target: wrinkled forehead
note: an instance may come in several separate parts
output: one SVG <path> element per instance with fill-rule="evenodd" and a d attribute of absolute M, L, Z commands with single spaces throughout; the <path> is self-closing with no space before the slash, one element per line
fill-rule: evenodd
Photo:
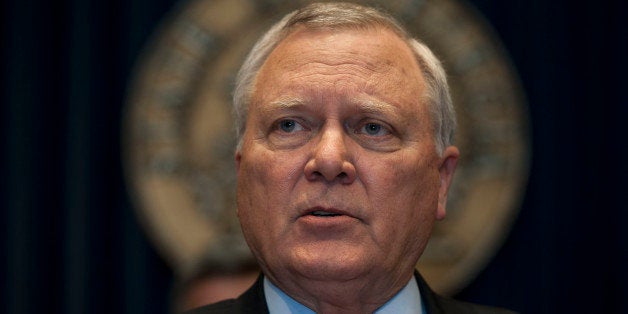
<path fill-rule="evenodd" d="M 285 64 L 307 57 L 326 57 L 351 60 L 368 59 L 370 64 L 364 65 L 369 67 L 378 65 L 401 66 L 400 62 L 409 62 L 406 66 L 411 63 L 418 65 L 410 48 L 404 40 L 391 31 L 385 28 L 373 28 L 361 29 L 349 28 L 335 29 L 319 28 L 315 29 L 307 28 L 300 28 L 290 33 L 275 47 L 266 60 L 265 64 L 272 60 L 272 62 L 281 62 Z"/>
<path fill-rule="evenodd" d="M 412 51 L 405 41 L 388 29 L 382 28 L 360 29 L 316 29 L 302 28 L 293 32 L 275 47 L 260 70 L 255 87 L 256 93 L 269 88 L 275 89 L 290 86 L 295 82 L 301 82 L 311 77 L 313 81 L 334 84 L 354 84 L 366 92 L 400 97 L 404 96 L 418 101 L 424 88 L 424 80 L 418 64 Z M 329 77 L 328 81 L 320 80 L 320 76 Z"/>
<path fill-rule="evenodd" d="M 324 35 L 337 35 L 349 33 L 359 35 L 363 35 L 364 42 L 381 41 L 385 39 L 390 42 L 394 41 L 399 43 L 403 43 L 407 51 L 413 53 L 409 43 L 409 37 L 402 29 L 393 27 L 386 24 L 372 23 L 367 24 L 351 24 L 325 25 L 309 24 L 305 25 L 299 24 L 286 28 L 273 49 L 269 53 L 265 61 L 267 61 L 271 54 L 280 46 L 285 45 L 296 39 L 306 38 L 308 37 L 315 38 L 315 41 L 325 37 Z M 375 39 L 373 35 L 382 34 L 381 38 Z M 354 44 L 358 45 L 361 43 L 357 42 Z"/>

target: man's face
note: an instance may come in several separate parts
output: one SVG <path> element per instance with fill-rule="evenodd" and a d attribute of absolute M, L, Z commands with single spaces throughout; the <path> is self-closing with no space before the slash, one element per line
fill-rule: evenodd
<path fill-rule="evenodd" d="M 435 220 L 444 217 L 446 195 L 458 154 L 454 147 L 447 148 L 441 157 L 435 150 L 432 126 L 424 95 L 426 83 L 408 46 L 393 33 L 384 29 L 331 31 L 301 29 L 292 33 L 275 48 L 259 72 L 249 111 L 241 150 L 236 155 L 238 186 L 238 213 L 246 239 L 266 274 L 276 281 L 297 276 L 315 280 L 347 280 L 376 274 L 408 279 L 429 238 Z"/>

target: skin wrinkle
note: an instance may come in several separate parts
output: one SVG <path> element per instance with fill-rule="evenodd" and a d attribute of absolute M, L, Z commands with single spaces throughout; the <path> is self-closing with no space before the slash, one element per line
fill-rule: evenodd
<path fill-rule="evenodd" d="M 322 60 L 318 60 L 317 63 L 333 67 L 340 67 L 345 64 L 358 66 L 357 70 L 361 72 L 371 71 L 373 72 L 377 72 L 394 63 L 388 59 L 380 59 L 364 60 L 360 58 L 355 58 L 362 55 L 364 52 L 359 52 L 355 50 L 349 51 L 335 52 L 331 53 L 318 45 L 314 44 L 308 47 L 317 55 L 324 57 L 328 57 L 328 59 Z M 279 65 L 288 64 L 301 61 L 300 56 L 287 57 L 280 61 Z M 338 41 L 337 36 L 331 34 L 323 43 Z M 378 47 L 379 45 L 375 44 L 374 46 Z M 384 67 L 380 66 L 384 63 Z M 367 55 L 371 55 L 368 52 Z"/>
<path fill-rule="evenodd" d="M 296 58 L 293 60 L 285 60 L 283 63 L 287 64 L 297 62 L 306 64 L 316 70 L 325 70 L 321 73 L 315 73 L 318 74 L 327 74 L 331 75 L 338 74 L 346 74 L 344 73 L 352 74 L 355 72 L 359 74 L 367 75 L 371 73 L 384 73 L 390 70 L 385 68 L 391 63 L 387 62 L 382 66 L 382 62 L 373 63 L 369 62 L 354 62 L 353 58 L 358 54 L 354 53 L 348 53 L 346 54 L 334 57 L 337 61 L 332 60 L 329 62 L 322 62 L 318 61 L 314 62 L 306 62 L 306 60 Z"/>

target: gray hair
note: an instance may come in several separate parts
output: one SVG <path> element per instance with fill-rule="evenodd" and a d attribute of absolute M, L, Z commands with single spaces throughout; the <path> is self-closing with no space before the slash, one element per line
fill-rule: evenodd
<path fill-rule="evenodd" d="M 271 27 L 256 43 L 246 58 L 237 75 L 233 98 L 237 139 L 238 143 L 237 151 L 241 148 L 242 136 L 245 130 L 248 109 L 255 86 L 255 81 L 260 68 L 277 45 L 293 31 L 297 26 L 303 26 L 309 29 L 365 29 L 381 27 L 391 30 L 407 43 L 413 52 L 426 81 L 426 95 L 433 126 L 436 149 L 440 155 L 446 146 L 452 145 L 456 124 L 455 114 L 445 72 L 440 62 L 426 45 L 411 37 L 401 24 L 391 16 L 375 9 L 349 3 L 313 3 L 299 10 L 293 11 Z"/>

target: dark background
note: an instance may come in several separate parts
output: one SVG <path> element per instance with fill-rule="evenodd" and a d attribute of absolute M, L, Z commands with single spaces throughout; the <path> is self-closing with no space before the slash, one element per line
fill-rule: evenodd
<path fill-rule="evenodd" d="M 7 313 L 168 313 L 174 276 L 147 241 L 137 223 L 122 174 L 119 142 L 123 104 L 132 66 L 160 20 L 175 6 L 175 0 L 43 1 L 2 1 L 2 56 L 1 161 L 0 280 L 0 308 Z M 471 2 L 485 15 L 503 41 L 519 71 L 528 99 L 532 124 L 533 152 L 531 174 L 520 215 L 502 249 L 476 280 L 457 297 L 464 299 L 507 307 L 527 313 L 628 313 L 628 165 L 628 103 L 626 78 L 628 50 L 626 1 L 523 1 L 477 0 Z"/>

